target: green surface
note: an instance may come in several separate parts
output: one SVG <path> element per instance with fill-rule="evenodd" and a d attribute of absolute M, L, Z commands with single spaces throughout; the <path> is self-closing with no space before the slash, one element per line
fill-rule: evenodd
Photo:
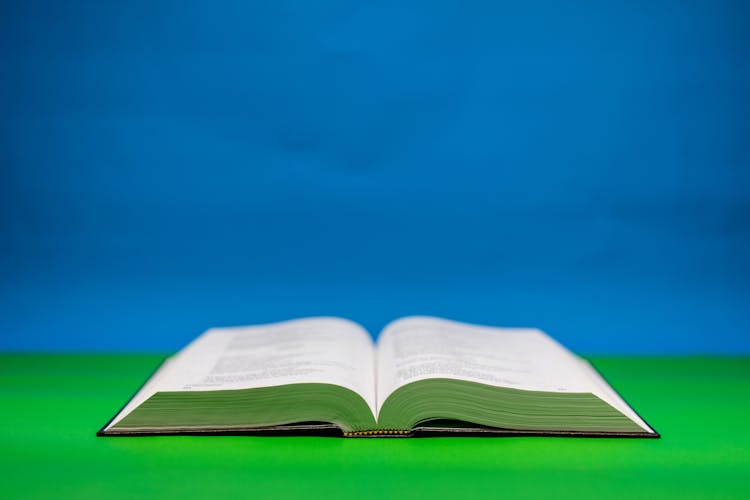
<path fill-rule="evenodd" d="M 158 355 L 0 355 L 0 471 L 0 492 L 3 498 L 67 497 L 128 498 L 143 496 L 174 498 L 238 496 L 253 498 L 392 498 L 399 495 L 420 498 L 602 497 L 697 498 L 750 497 L 750 358 L 591 358 L 604 375 L 663 436 L 662 440 L 599 438 L 477 438 L 359 439 L 303 437 L 176 436 L 170 437 L 98 438 L 93 435 L 140 385 L 162 359 Z"/>

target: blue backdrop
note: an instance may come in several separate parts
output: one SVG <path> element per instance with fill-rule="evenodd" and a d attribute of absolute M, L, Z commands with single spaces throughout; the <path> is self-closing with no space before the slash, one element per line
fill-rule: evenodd
<path fill-rule="evenodd" d="M 208 326 L 258 323 L 308 315 L 343 315 L 376 332 L 388 321 L 405 314 L 431 314 L 486 324 L 540 326 L 579 352 L 750 352 L 750 2 L 712 1 L 534 2 L 273 2 L 2 2 L 0 9 L 0 350 L 175 350 Z"/>

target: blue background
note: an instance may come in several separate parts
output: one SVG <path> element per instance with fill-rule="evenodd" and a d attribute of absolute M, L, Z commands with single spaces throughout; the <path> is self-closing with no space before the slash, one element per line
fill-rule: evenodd
<path fill-rule="evenodd" d="M 750 1 L 640 1 L 613 2 L 214 2 L 2 2 L 0 9 L 0 350 L 176 350 L 208 326 L 258 323 L 309 315 L 341 315 L 358 321 L 374 332 L 401 314 L 432 314 L 481 324 L 540 326 L 575 350 L 588 353 L 750 353 Z"/>

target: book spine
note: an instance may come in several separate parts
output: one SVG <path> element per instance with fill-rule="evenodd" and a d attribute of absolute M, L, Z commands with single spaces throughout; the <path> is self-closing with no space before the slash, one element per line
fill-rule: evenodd
<path fill-rule="evenodd" d="M 344 432 L 343 435 L 345 437 L 383 437 L 387 436 L 392 437 L 406 437 L 410 435 L 412 431 L 406 430 L 371 430 L 367 431 L 360 431 Z"/>

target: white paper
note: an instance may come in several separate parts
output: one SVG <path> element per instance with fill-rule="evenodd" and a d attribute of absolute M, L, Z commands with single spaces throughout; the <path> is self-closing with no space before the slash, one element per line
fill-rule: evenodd
<path fill-rule="evenodd" d="M 327 383 L 345 387 L 361 395 L 375 414 L 374 349 L 370 335 L 357 324 L 343 319 L 322 317 L 295 320 L 267 325 L 210 329 L 175 356 L 161 369 L 115 419 L 110 427 L 155 393 L 165 391 L 202 391 L 256 388 L 301 383 Z"/>
<path fill-rule="evenodd" d="M 465 324 L 431 317 L 410 317 L 397 320 L 386 327 L 378 340 L 377 407 L 379 411 L 389 394 L 408 383 L 431 378 L 448 378 L 522 390 L 579 393 L 592 393 L 627 415 L 645 429 L 650 430 L 604 382 L 590 375 L 592 370 L 577 357 L 540 330 L 524 328 L 496 328 Z"/>
<path fill-rule="evenodd" d="M 166 362 L 108 426 L 114 425 L 154 394 L 161 391 L 201 391 L 256 388 L 299 383 L 329 383 L 347 388 L 361 395 L 377 418 L 383 403 L 392 392 L 408 383 L 431 378 L 451 378 L 490 385 L 535 391 L 592 393 L 616 408 L 648 432 L 652 431 L 586 361 L 574 355 L 540 330 L 524 328 L 498 328 L 472 325 L 430 317 L 408 317 L 393 322 L 384 329 L 375 349 L 368 333 L 357 324 L 340 318 L 321 317 L 295 320 L 267 325 L 210 329 Z"/>

